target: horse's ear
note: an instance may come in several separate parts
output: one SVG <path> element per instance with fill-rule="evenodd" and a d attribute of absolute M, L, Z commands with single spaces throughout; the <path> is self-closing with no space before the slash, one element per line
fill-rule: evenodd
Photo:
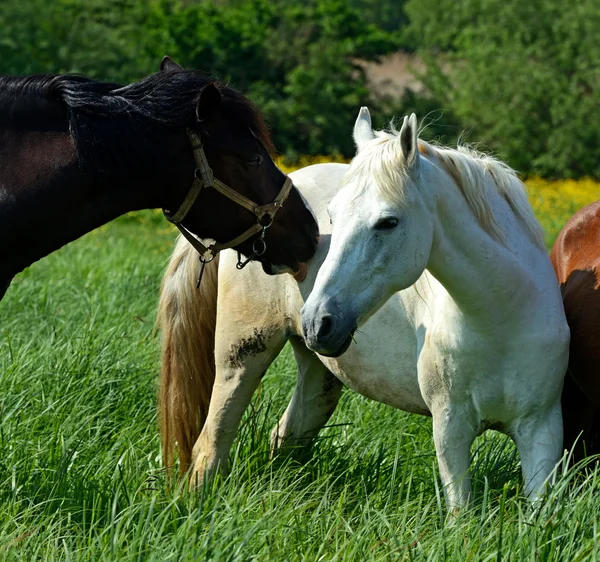
<path fill-rule="evenodd" d="M 220 107 L 222 99 L 221 93 L 215 84 L 210 83 L 204 87 L 201 92 L 197 103 L 196 114 L 199 121 L 204 121 L 208 120 L 214 116 Z"/>
<path fill-rule="evenodd" d="M 168 71 L 183 70 L 183 68 L 175 62 L 168 56 L 164 56 L 160 64 L 160 71 Z"/>
<path fill-rule="evenodd" d="M 399 137 L 402 153 L 406 168 L 412 172 L 415 172 L 418 176 L 420 165 L 420 157 L 418 147 L 418 138 L 417 119 L 414 113 L 409 117 L 405 116 Z"/>
<path fill-rule="evenodd" d="M 363 106 L 360 110 L 355 123 L 353 135 L 354 141 L 359 151 L 367 142 L 375 138 L 372 128 L 370 113 L 367 107 Z"/>

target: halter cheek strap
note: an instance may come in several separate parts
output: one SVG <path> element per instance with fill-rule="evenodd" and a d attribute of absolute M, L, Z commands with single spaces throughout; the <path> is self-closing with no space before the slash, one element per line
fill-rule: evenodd
<path fill-rule="evenodd" d="M 188 129 L 188 135 L 191 142 L 196 165 L 194 181 L 183 202 L 175 213 L 165 210 L 163 212 L 167 220 L 176 225 L 182 234 L 198 252 L 203 265 L 213 260 L 220 251 L 236 246 L 262 231 L 261 236 L 254 242 L 252 255 L 243 263 L 239 259 L 238 268 L 244 267 L 252 258 L 262 255 L 266 250 L 264 239 L 266 229 L 271 225 L 276 214 L 287 198 L 293 185 L 292 180 L 287 177 L 279 193 L 271 203 L 263 205 L 258 205 L 219 180 L 215 178 L 206 158 L 202 142 L 198 134 Z M 256 216 L 257 222 L 237 237 L 225 243 L 216 243 L 206 246 L 199 241 L 186 227 L 181 224 L 195 203 L 202 189 L 211 187 L 238 205 L 248 210 Z"/>

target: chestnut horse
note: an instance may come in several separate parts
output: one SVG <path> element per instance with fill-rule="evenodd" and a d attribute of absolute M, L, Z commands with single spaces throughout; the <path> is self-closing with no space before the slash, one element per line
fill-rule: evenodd
<path fill-rule="evenodd" d="M 564 427 L 564 447 L 572 451 L 575 462 L 588 455 L 600 453 L 600 378 L 598 374 L 600 363 L 600 339 L 599 335 L 600 315 L 600 200 L 578 211 L 562 229 L 551 251 L 551 260 L 560 284 L 566 314 L 571 333 L 569 365 L 562 395 L 562 403 Z"/>
<path fill-rule="evenodd" d="M 233 246 L 242 253 L 259 259 L 267 273 L 295 271 L 314 254 L 319 231 L 315 219 L 291 181 L 275 165 L 269 153 L 274 149 L 261 115 L 244 95 L 195 71 L 184 70 L 166 57 L 159 72 L 126 87 L 73 75 L 47 75 L 20 77 L 0 77 L 0 268 L 0 299 L 14 276 L 30 264 L 97 227 L 129 211 L 148 208 L 170 209 L 167 215 L 204 249 L 189 231 L 199 237 L 220 241 L 216 248 Z M 257 252 L 256 239 L 262 239 Z"/>

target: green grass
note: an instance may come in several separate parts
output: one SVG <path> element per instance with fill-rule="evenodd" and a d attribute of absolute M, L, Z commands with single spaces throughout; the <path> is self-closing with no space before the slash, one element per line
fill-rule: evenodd
<path fill-rule="evenodd" d="M 563 475 L 550 494 L 534 512 L 521 497 L 519 462 L 511 441 L 490 431 L 473 447 L 474 507 L 447 522 L 439 483 L 429 419 L 400 412 L 346 390 L 333 420 L 317 442 L 313 459 L 303 466 L 281 459 L 268 459 L 269 431 L 283 411 L 295 382 L 295 365 L 287 348 L 270 370 L 245 417 L 231 454 L 232 470 L 227 478 L 214 480 L 198 495 L 167 486 L 161 462 L 155 409 L 160 340 L 152 335 L 159 281 L 175 235 L 152 213 L 117 220 L 29 268 L 15 280 L 0 307 L 0 418 L 0 560 L 159 560 L 308 560 L 512 560 L 600 560 L 597 529 L 600 510 L 600 475 L 592 470 L 586 478 L 573 472 Z"/>

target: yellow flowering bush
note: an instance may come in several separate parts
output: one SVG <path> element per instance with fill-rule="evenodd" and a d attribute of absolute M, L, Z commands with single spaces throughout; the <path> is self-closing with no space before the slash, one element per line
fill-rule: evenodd
<path fill-rule="evenodd" d="M 552 245 L 558 234 L 567 221 L 576 211 L 593 202 L 600 199 L 600 182 L 589 178 L 577 180 L 561 180 L 551 181 L 535 177 L 525 181 L 529 198 L 536 216 L 544 228 L 548 247 Z"/>

